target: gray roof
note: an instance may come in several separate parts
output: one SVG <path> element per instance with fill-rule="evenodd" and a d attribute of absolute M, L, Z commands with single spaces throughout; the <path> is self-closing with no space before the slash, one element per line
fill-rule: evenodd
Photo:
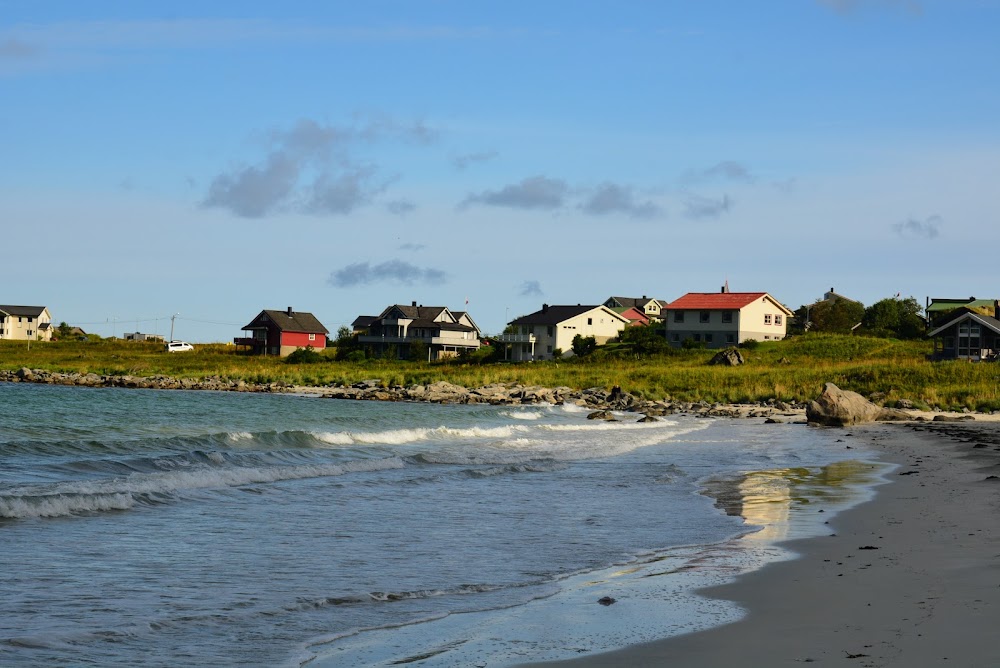
<path fill-rule="evenodd" d="M 520 317 L 510 322 L 511 325 L 554 325 L 599 307 L 601 305 L 577 305 L 573 306 L 563 305 L 551 306 L 545 305 L 542 310 Z"/>
<path fill-rule="evenodd" d="M 39 317 L 46 307 L 41 306 L 6 305 L 0 305 L 0 312 L 3 312 L 9 315 L 27 317 Z"/>
<path fill-rule="evenodd" d="M 983 315 L 970 311 L 965 312 L 943 325 L 927 333 L 927 337 L 933 337 L 946 330 L 961 321 L 967 319 L 973 320 L 991 329 L 1000 335 L 1000 320 L 993 317 Z"/>
<path fill-rule="evenodd" d="M 293 311 L 289 314 L 289 310 L 269 310 L 265 309 L 247 325 L 241 328 L 245 330 L 260 329 L 265 327 L 263 316 L 267 316 L 268 320 L 274 324 L 281 331 L 328 334 L 329 330 L 324 326 L 318 320 L 312 313 Z"/>

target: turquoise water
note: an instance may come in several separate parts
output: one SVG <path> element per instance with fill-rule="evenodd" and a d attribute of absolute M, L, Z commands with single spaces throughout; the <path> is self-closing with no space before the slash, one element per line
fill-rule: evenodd
<path fill-rule="evenodd" d="M 130 665 L 205 666 L 387 665 L 404 659 L 419 665 L 502 665 L 602 650 L 734 619 L 740 610 L 693 596 L 690 591 L 781 556 L 771 541 L 787 536 L 796 505 L 821 502 L 832 509 L 861 499 L 868 480 L 827 484 L 830 466 L 847 459 L 842 432 L 680 416 L 653 423 L 588 421 L 577 407 L 495 407 L 337 401 L 286 395 L 120 390 L 0 384 L 0 592 L 0 665 Z M 742 516 L 726 514 L 700 491 L 714 480 L 743 486 Z M 592 613 L 602 595 L 614 595 L 617 624 Z M 751 529 L 745 516 L 772 527 L 756 541 L 731 541 Z M 863 459 L 867 452 L 856 442 L 849 459 Z M 799 531 L 820 530 L 812 518 Z"/>

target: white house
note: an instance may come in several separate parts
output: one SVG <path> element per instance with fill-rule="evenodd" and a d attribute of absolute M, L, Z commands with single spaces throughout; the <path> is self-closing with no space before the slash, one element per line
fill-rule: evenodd
<path fill-rule="evenodd" d="M 50 341 L 52 334 L 51 316 L 47 308 L 42 306 L 30 306 L 0 305 L 0 339 L 43 341 Z"/>
<path fill-rule="evenodd" d="M 620 334 L 630 321 L 604 305 L 552 305 L 544 304 L 541 310 L 518 318 L 508 324 L 517 331 L 495 338 L 507 347 L 508 359 L 518 361 L 553 359 L 557 350 L 564 355 L 572 355 L 572 342 L 575 336 L 594 337 L 599 346 Z"/>
<path fill-rule="evenodd" d="M 722 348 L 736 345 L 750 339 L 761 341 L 785 339 L 788 320 L 794 313 L 766 292 L 733 292 L 724 291 L 716 293 L 688 293 L 664 307 L 667 340 L 673 345 L 680 346 L 687 339 L 704 343 L 707 348 Z"/>

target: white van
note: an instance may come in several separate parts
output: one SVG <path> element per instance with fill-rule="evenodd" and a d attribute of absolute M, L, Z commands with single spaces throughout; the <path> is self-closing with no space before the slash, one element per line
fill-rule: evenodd
<path fill-rule="evenodd" d="M 166 348 L 167 352 L 178 352 L 191 351 L 194 349 L 192 345 L 186 342 L 182 341 L 171 341 L 166 344 Z"/>

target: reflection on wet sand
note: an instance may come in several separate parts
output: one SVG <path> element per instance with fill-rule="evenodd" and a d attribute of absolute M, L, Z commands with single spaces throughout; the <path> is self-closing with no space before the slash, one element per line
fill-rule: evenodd
<path fill-rule="evenodd" d="M 817 513 L 843 509 L 863 500 L 888 466 L 880 463 L 846 460 L 818 468 L 789 468 L 747 472 L 733 479 L 708 481 L 703 492 L 714 498 L 717 506 L 731 516 L 741 516 L 749 527 L 761 527 L 758 531 L 747 534 L 743 539 L 759 542 L 773 542 L 797 537 L 800 531 L 816 521 L 805 506 L 813 506 Z"/>

